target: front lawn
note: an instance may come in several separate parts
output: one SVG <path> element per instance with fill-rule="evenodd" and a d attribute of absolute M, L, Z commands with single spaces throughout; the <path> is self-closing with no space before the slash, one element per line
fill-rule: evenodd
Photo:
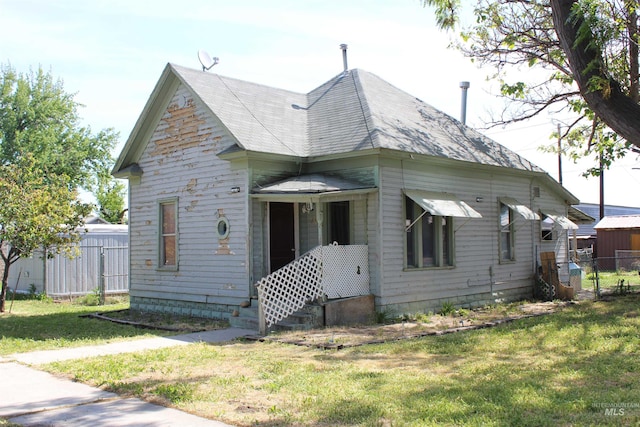
<path fill-rule="evenodd" d="M 217 345 L 197 344 L 167 349 L 50 364 L 47 369 L 122 394 L 135 396 L 236 425 L 307 426 L 361 425 L 366 426 L 489 425 L 503 426 L 636 425 L 640 422 L 640 365 L 637 361 L 640 344 L 640 295 L 633 294 L 606 301 L 586 301 L 566 307 L 554 314 L 519 320 L 493 328 L 351 348 L 339 351 L 294 346 L 272 341 L 240 341 Z"/>
<path fill-rule="evenodd" d="M 170 334 L 168 332 L 147 330 L 79 316 L 97 312 L 111 312 L 128 308 L 128 302 L 98 306 L 86 306 L 69 302 L 56 302 L 46 300 L 25 300 L 7 301 L 5 313 L 0 313 L 0 334 L 1 340 L 0 355 L 40 350 L 44 350 L 100 344 L 121 340 Z"/>

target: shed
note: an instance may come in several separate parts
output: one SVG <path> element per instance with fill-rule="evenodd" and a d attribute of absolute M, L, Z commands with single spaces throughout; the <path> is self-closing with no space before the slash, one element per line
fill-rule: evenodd
<path fill-rule="evenodd" d="M 597 243 L 598 265 L 600 269 L 607 270 L 617 270 L 621 268 L 628 269 L 634 262 L 640 265 L 640 215 L 621 215 L 619 216 L 606 216 L 595 225 L 595 229 L 597 234 Z"/>

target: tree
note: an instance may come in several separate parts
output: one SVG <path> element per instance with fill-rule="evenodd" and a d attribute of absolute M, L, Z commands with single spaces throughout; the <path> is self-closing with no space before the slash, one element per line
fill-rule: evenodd
<path fill-rule="evenodd" d="M 94 194 L 96 198 L 98 205 L 100 217 L 113 224 L 122 224 L 126 221 L 124 217 L 127 211 L 124 206 L 124 196 L 126 188 L 124 184 L 108 175 L 109 176 L 101 176 L 96 184 Z"/>
<path fill-rule="evenodd" d="M 640 148 L 640 115 L 638 79 L 638 3 L 625 0 L 551 0 L 547 2 L 534 2 L 526 0 L 478 0 L 474 10 L 475 24 L 463 29 L 458 46 L 464 54 L 483 65 L 489 65 L 496 70 L 495 77 L 501 81 L 501 94 L 510 101 L 510 108 L 497 118 L 493 118 L 489 125 L 499 125 L 527 119 L 544 112 L 574 114 L 572 121 L 564 130 L 570 156 L 576 158 L 591 152 L 606 165 L 625 154 L 626 150 L 633 145 Z M 451 29 L 458 25 L 461 5 L 460 0 L 424 0 L 423 4 L 435 7 L 438 23 L 442 28 Z M 508 82 L 509 70 L 519 70 L 519 80 Z M 523 74 L 529 74 L 530 81 L 524 81 Z M 523 68 L 532 72 L 522 74 Z M 593 168 L 590 172 L 597 173 L 598 168 Z"/>
<path fill-rule="evenodd" d="M 15 164 L 0 165 L 0 256 L 2 263 L 2 286 L 0 292 L 0 312 L 4 312 L 10 266 L 20 258 L 30 256 L 38 249 L 44 249 L 44 253 L 49 256 L 64 252 L 68 253 L 73 250 L 71 244 L 78 241 L 80 236 L 78 227 L 83 224 L 85 216 L 90 213 L 91 205 L 78 202 L 76 189 L 70 189 L 68 183 L 69 178 L 65 175 L 49 174 L 39 167 L 34 157 L 30 155 L 16 159 Z"/>
<path fill-rule="evenodd" d="M 22 256 L 29 256 L 37 249 L 44 249 L 48 256 L 61 252 L 68 252 L 73 249 L 68 245 L 78 240 L 77 228 L 91 211 L 91 206 L 76 200 L 78 188 L 96 191 L 97 176 L 110 167 L 113 162 L 111 152 L 119 136 L 111 129 L 103 130 L 94 135 L 89 127 L 83 127 L 78 112 L 80 105 L 74 101 L 74 95 L 65 92 L 62 81 L 53 79 L 51 73 L 46 73 L 40 68 L 35 72 L 19 74 L 9 65 L 2 65 L 0 69 L 0 249 L 2 284 L 0 292 L 0 312 L 4 309 L 10 266 Z"/>
<path fill-rule="evenodd" d="M 40 68 L 35 72 L 19 74 L 9 65 L 3 65 L 0 74 L 0 165 L 12 164 L 27 153 L 31 154 L 37 165 L 49 177 L 65 175 L 68 179 L 69 188 L 82 187 L 90 191 L 97 172 L 109 168 L 113 163 L 111 152 L 118 139 L 118 134 L 111 129 L 102 130 L 93 136 L 89 127 L 83 127 L 78 112 L 79 104 L 75 102 L 73 94 L 66 93 L 61 80 L 55 81 L 50 73 L 46 73 Z"/>

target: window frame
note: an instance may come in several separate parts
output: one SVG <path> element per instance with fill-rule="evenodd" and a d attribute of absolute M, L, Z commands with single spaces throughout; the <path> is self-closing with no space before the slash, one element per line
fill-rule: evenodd
<path fill-rule="evenodd" d="M 179 240 L 178 217 L 178 198 L 169 198 L 169 199 L 158 200 L 158 255 L 157 266 L 159 270 L 168 271 L 177 271 L 179 264 Z M 173 233 L 165 232 L 164 227 L 164 207 L 173 205 Z M 174 243 L 174 264 L 166 264 L 166 237 L 173 237 Z"/>
<path fill-rule="evenodd" d="M 543 214 L 539 222 L 540 226 L 540 236 L 541 242 L 551 242 L 556 240 L 555 226 L 555 222 L 548 216 Z M 547 220 L 551 221 L 545 223 Z"/>
<path fill-rule="evenodd" d="M 516 261 L 515 252 L 515 216 L 516 212 L 509 206 L 501 201 L 499 201 L 498 216 L 498 226 L 499 230 L 498 243 L 499 259 L 500 263 L 508 263 Z M 509 246 L 509 257 L 504 257 L 504 236 L 506 235 Z M 507 226 L 503 226 L 503 206 L 507 211 L 508 216 L 507 218 L 508 222 Z"/>
<path fill-rule="evenodd" d="M 424 209 L 407 195 L 404 195 L 404 202 L 403 207 L 405 218 L 408 223 L 405 223 L 404 254 L 404 262 L 405 270 L 450 269 L 455 267 L 455 247 L 454 230 L 453 225 L 454 217 L 450 216 L 433 215 Z M 433 234 L 432 239 L 434 255 L 432 265 L 424 265 L 424 239 L 423 226 L 425 218 L 432 218 L 432 224 Z M 409 264 L 409 245 L 413 245 L 412 252 L 415 262 Z M 444 227 L 446 227 L 446 236 L 444 236 Z M 444 263 L 446 258 L 449 263 Z M 411 212 L 407 211 L 411 207 Z M 447 251 L 446 257 L 444 251 Z M 411 225 L 410 229 L 406 228 Z"/>

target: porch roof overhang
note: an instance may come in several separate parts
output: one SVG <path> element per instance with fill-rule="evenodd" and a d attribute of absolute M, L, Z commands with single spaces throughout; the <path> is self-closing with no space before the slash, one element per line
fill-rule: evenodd
<path fill-rule="evenodd" d="M 515 199 L 510 197 L 500 197 L 500 202 L 506 205 L 514 211 L 516 212 L 524 218 L 528 220 L 541 220 L 538 214 L 534 212 L 529 208 Z"/>
<path fill-rule="evenodd" d="M 582 224 L 588 224 L 593 223 L 597 220 L 579 209 L 573 206 L 569 206 L 568 211 L 568 217 L 573 223 Z"/>
<path fill-rule="evenodd" d="M 469 218 L 482 218 L 482 215 L 476 211 L 463 201 L 459 200 L 455 195 L 448 193 L 434 192 L 423 190 L 410 190 L 404 189 L 406 196 L 410 198 L 427 212 L 429 212 L 433 215 Z"/>
<path fill-rule="evenodd" d="M 554 211 L 544 209 L 540 211 L 543 215 L 550 219 L 556 224 L 563 229 L 568 230 L 574 230 L 578 229 L 578 226 L 565 216 L 559 214 Z"/>
<path fill-rule="evenodd" d="M 254 188 L 251 197 L 264 200 L 295 201 L 299 201 L 318 200 L 330 196 L 336 196 L 343 195 L 347 196 L 370 193 L 378 190 L 375 186 L 369 186 L 347 180 L 343 178 L 321 174 L 310 174 L 290 178 L 262 187 Z"/>

